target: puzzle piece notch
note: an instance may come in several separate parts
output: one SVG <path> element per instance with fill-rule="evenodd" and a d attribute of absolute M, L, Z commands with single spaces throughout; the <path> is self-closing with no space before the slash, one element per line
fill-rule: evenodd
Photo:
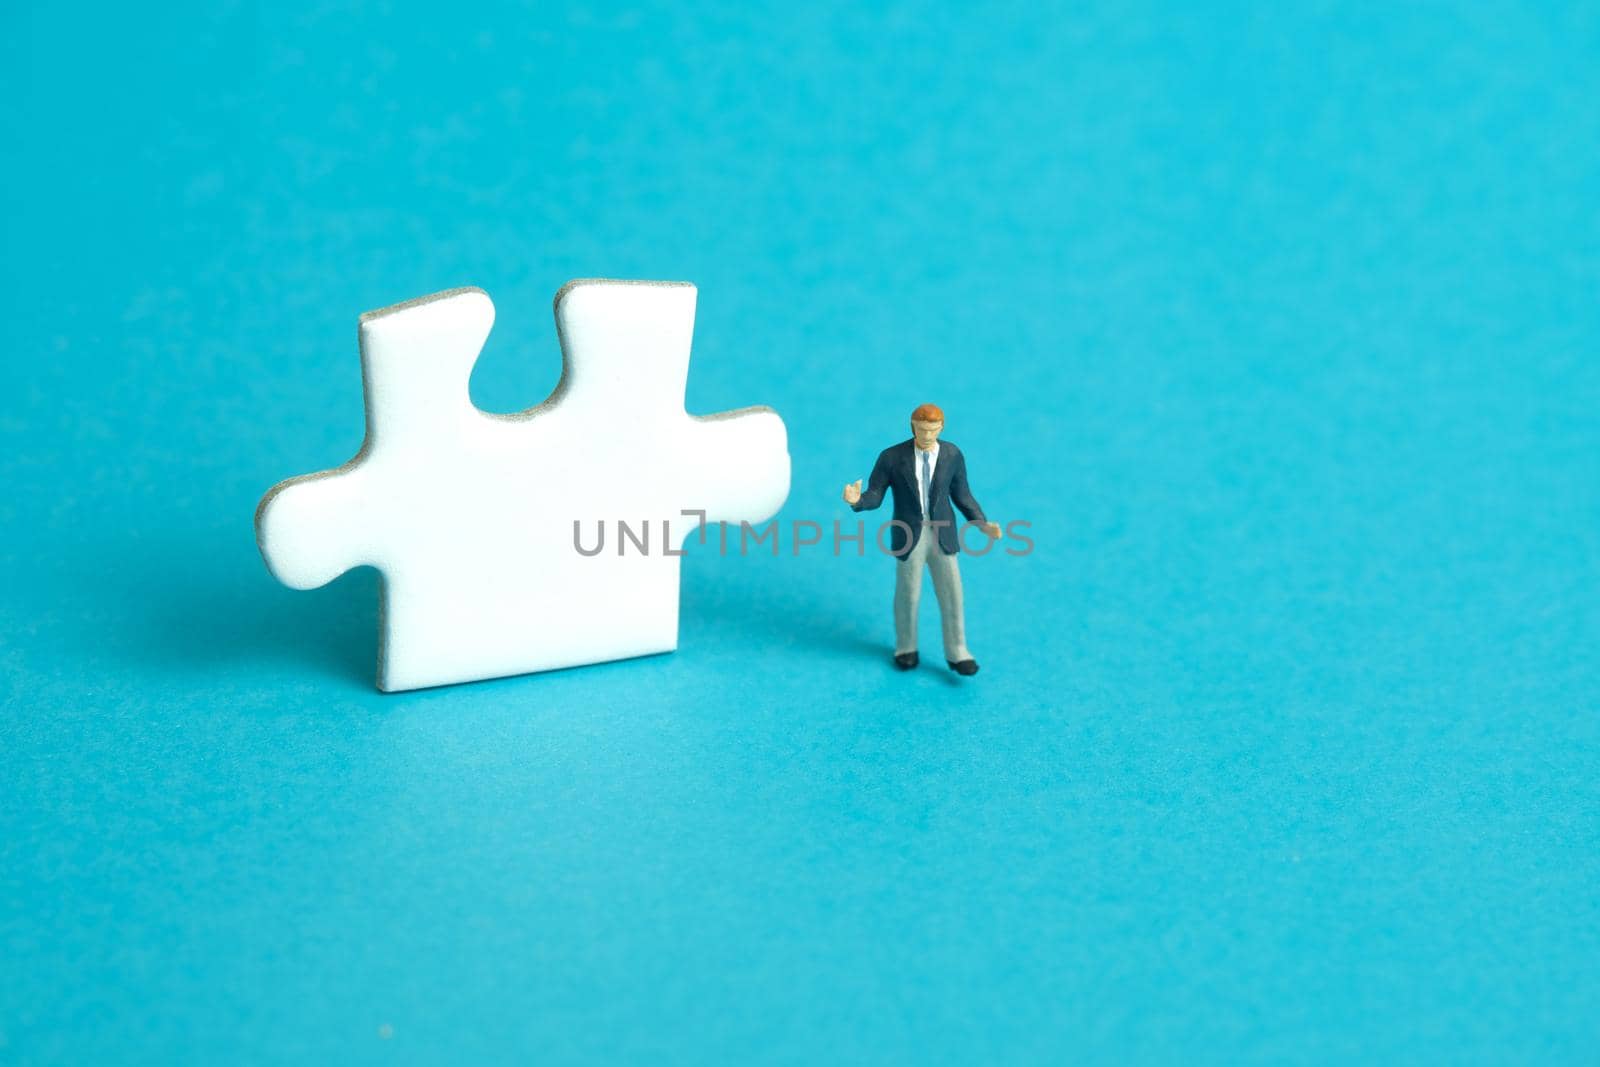
<path fill-rule="evenodd" d="M 579 557 L 572 545 L 572 521 L 673 520 L 673 540 L 681 545 L 694 530 L 681 509 L 704 508 L 710 520 L 765 522 L 787 498 L 789 470 L 785 428 L 771 409 L 748 409 L 699 418 L 683 409 L 696 292 L 693 285 L 583 281 L 566 286 L 556 299 L 556 317 L 565 360 L 562 381 L 547 402 L 516 415 L 489 415 L 470 405 L 465 382 L 493 322 L 493 305 L 481 290 L 456 290 L 362 316 L 362 354 L 369 420 L 368 439 L 355 459 L 338 469 L 285 482 L 268 493 L 257 513 L 258 541 L 271 572 L 300 589 L 322 584 L 355 565 L 372 564 L 384 574 L 385 599 L 379 685 L 385 689 L 411 688 L 671 650 L 677 646 L 678 560 L 657 552 L 651 557 Z"/>

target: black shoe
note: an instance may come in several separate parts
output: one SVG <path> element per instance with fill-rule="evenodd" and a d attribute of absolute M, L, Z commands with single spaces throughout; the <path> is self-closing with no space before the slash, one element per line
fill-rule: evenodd
<path fill-rule="evenodd" d="M 902 670 L 908 670 L 916 668 L 919 664 L 919 656 L 917 652 L 913 651 L 906 653 L 897 653 L 894 657 L 894 662 L 897 667 Z"/>
<path fill-rule="evenodd" d="M 947 661 L 949 668 L 962 676 L 971 676 L 978 673 L 979 667 L 978 663 L 972 659 L 967 659 L 959 662 Z"/>

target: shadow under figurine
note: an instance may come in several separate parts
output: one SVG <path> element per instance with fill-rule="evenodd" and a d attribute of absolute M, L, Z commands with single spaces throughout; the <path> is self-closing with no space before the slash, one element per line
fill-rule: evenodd
<path fill-rule="evenodd" d="M 903 671 L 918 667 L 917 636 L 918 611 L 924 567 L 930 572 L 940 610 L 945 657 L 949 668 L 964 676 L 975 675 L 980 667 L 965 643 L 962 586 L 957 559 L 962 547 L 951 504 L 993 540 L 1001 537 L 1000 525 L 988 521 L 969 488 L 964 455 L 952 442 L 938 440 L 945 420 L 942 410 L 934 404 L 921 404 L 911 415 L 912 438 L 885 449 L 878 457 L 863 492 L 860 479 L 844 487 L 843 500 L 858 512 L 879 508 L 886 490 L 893 491 L 890 550 L 897 560 L 894 611 L 896 634 L 894 662 Z"/>

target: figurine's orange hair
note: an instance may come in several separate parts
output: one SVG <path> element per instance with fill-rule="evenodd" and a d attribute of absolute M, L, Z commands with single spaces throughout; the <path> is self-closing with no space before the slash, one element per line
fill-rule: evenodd
<path fill-rule="evenodd" d="M 931 403 L 924 403 L 916 408 L 911 415 L 912 422 L 933 422 L 942 423 L 944 419 L 944 413 L 939 407 Z"/>

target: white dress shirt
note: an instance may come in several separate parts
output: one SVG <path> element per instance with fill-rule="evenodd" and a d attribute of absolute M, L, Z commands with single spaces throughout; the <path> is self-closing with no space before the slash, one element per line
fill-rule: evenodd
<path fill-rule="evenodd" d="M 937 465 L 940 445 L 935 441 L 932 448 L 926 452 L 913 445 L 914 459 L 914 479 L 917 489 L 924 519 L 929 519 L 928 502 L 924 495 L 922 481 L 922 465 L 924 456 L 928 457 L 929 481 L 930 490 Z"/>

